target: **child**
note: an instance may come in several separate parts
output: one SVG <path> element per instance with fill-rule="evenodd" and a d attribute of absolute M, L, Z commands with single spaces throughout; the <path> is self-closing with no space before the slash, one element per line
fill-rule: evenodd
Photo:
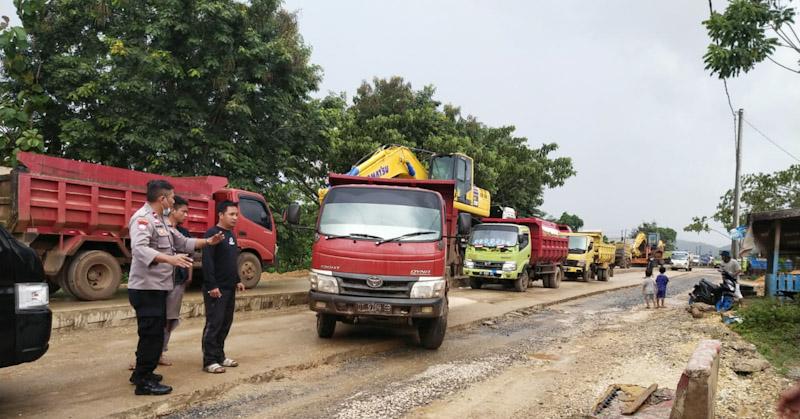
<path fill-rule="evenodd" d="M 655 281 L 657 290 L 656 295 L 656 307 L 665 308 L 664 300 L 666 295 L 667 285 L 669 280 L 666 274 L 665 276 L 666 269 L 663 265 L 659 269 L 660 274 L 657 277 Z"/>
<path fill-rule="evenodd" d="M 655 288 L 656 284 L 652 277 L 652 272 L 646 271 L 646 276 L 643 283 L 642 290 L 643 296 L 648 309 L 650 308 L 650 302 L 652 301 L 655 307 L 656 302 L 655 299 Z"/>

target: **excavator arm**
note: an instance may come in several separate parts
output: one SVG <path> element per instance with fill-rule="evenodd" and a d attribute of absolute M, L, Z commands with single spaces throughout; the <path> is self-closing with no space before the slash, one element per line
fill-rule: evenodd
<path fill-rule="evenodd" d="M 473 184 L 473 160 L 464 154 L 434 155 L 431 161 L 432 175 L 409 147 L 393 145 L 383 147 L 353 166 L 347 175 L 353 176 L 387 178 L 455 180 L 456 186 L 454 206 L 462 211 L 482 217 L 488 217 L 490 212 L 491 196 L 488 191 L 479 188 Z M 318 191 L 320 204 L 322 203 L 328 191 L 327 187 Z"/>

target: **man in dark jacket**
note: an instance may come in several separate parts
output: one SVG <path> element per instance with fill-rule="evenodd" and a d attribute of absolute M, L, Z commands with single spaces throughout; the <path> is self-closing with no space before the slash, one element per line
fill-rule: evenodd
<path fill-rule="evenodd" d="M 203 333 L 202 345 L 204 371 L 211 373 L 225 373 L 225 367 L 234 367 L 239 366 L 237 362 L 225 356 L 224 344 L 232 323 L 235 305 L 235 291 L 244 291 L 245 287 L 240 281 L 238 273 L 238 261 L 239 251 L 236 238 L 232 231 L 236 224 L 239 213 L 237 204 L 229 201 L 219 203 L 217 209 L 219 220 L 218 224 L 207 231 L 205 237 L 213 237 L 217 234 L 221 233 L 225 236 L 219 246 L 206 248 L 203 254 L 203 292 L 205 308 L 206 322 Z"/>

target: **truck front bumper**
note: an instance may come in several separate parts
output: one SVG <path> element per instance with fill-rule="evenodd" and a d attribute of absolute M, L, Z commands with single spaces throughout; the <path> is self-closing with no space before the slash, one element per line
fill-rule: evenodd
<path fill-rule="evenodd" d="M 403 318 L 437 318 L 443 316 L 444 298 L 419 299 L 366 297 L 324 293 L 310 290 L 308 295 L 309 307 L 312 311 L 344 317 L 380 317 Z"/>
<path fill-rule="evenodd" d="M 499 269 L 470 269 L 464 268 L 464 274 L 468 276 L 475 277 L 493 279 L 502 279 L 515 280 L 519 277 L 519 272 L 515 271 L 503 271 Z"/>
<path fill-rule="evenodd" d="M 572 274 L 582 274 L 585 268 L 581 266 L 566 266 L 565 268 L 564 266 L 565 272 L 565 273 Z"/>

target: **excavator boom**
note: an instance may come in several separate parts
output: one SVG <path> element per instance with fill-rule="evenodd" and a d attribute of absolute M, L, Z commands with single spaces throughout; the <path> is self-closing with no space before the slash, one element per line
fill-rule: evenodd
<path fill-rule="evenodd" d="M 456 186 L 454 206 L 462 211 L 482 217 L 488 217 L 490 212 L 491 196 L 489 192 L 478 187 L 473 184 L 473 160 L 464 154 L 434 155 L 431 161 L 431 172 L 429 172 L 411 149 L 404 146 L 393 145 L 383 147 L 353 166 L 347 175 L 354 176 L 384 178 L 455 180 Z M 323 201 L 327 193 L 328 188 L 319 189 L 319 201 Z"/>

